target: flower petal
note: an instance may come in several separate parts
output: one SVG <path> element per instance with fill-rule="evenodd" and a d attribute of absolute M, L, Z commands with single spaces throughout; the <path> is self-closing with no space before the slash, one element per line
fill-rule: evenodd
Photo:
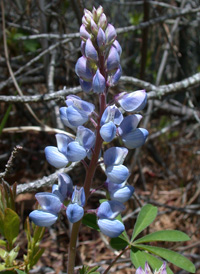
<path fill-rule="evenodd" d="M 115 166 L 111 166 L 107 167 L 105 172 L 109 180 L 114 183 L 119 184 L 123 183 L 129 176 L 129 171 L 127 167 L 123 165 L 119 165 Z"/>
<path fill-rule="evenodd" d="M 117 201 L 106 201 L 102 203 L 101 204 L 98 209 L 97 214 L 98 218 L 103 219 L 113 219 L 117 217 L 121 212 L 125 210 L 125 206 L 121 203 Z"/>
<path fill-rule="evenodd" d="M 122 70 L 120 64 L 119 66 L 115 73 L 109 77 L 109 81 L 107 82 L 111 85 L 109 86 L 115 86 L 118 82 L 122 74 Z"/>
<path fill-rule="evenodd" d="M 85 158 L 87 155 L 86 151 L 78 142 L 74 141 L 75 142 L 72 142 L 68 145 L 67 150 L 67 157 L 70 162 L 76 162 L 81 160 Z"/>
<path fill-rule="evenodd" d="M 95 136 L 94 132 L 89 129 L 84 127 L 85 126 L 79 126 L 77 129 L 76 140 L 79 144 L 85 148 L 85 150 L 89 150 L 90 149 L 94 146 L 95 142 Z"/>
<path fill-rule="evenodd" d="M 65 155 L 66 155 L 67 149 L 68 144 L 73 141 L 74 141 L 74 139 L 65 134 L 59 133 L 54 136 L 56 136 L 57 146 L 59 151 Z"/>
<path fill-rule="evenodd" d="M 84 189 L 82 186 L 79 190 L 77 187 L 76 185 L 73 193 L 72 196 L 72 203 L 76 203 L 81 206 L 83 207 L 85 204 L 85 194 Z"/>
<path fill-rule="evenodd" d="M 78 108 L 71 106 L 70 105 L 67 109 L 67 116 L 70 124 L 72 124 L 72 125 L 77 127 L 84 124 L 84 123 L 88 121 L 88 116 L 86 112 L 82 110 L 79 110 Z"/>
<path fill-rule="evenodd" d="M 139 123 L 142 118 L 142 115 L 138 114 L 133 114 L 135 115 L 130 115 L 125 117 L 122 121 L 118 128 L 118 132 L 121 137 L 123 137 L 123 135 L 127 134 L 136 129 Z"/>
<path fill-rule="evenodd" d="M 60 117 L 63 124 L 68 127 L 74 130 L 76 129 L 76 127 L 70 124 L 67 117 L 67 107 L 61 107 L 60 110 Z"/>
<path fill-rule="evenodd" d="M 83 100 L 79 97 L 75 95 L 69 95 L 68 97 L 67 95 L 67 99 L 66 102 L 67 106 L 72 106 L 78 109 L 83 111 L 89 115 L 94 111 L 95 107 L 93 104 Z"/>
<path fill-rule="evenodd" d="M 84 210 L 83 207 L 82 207 L 75 203 L 76 204 L 72 204 L 68 205 L 66 212 L 66 214 L 70 222 L 73 223 L 77 222 L 82 218 L 84 214 Z"/>
<path fill-rule="evenodd" d="M 56 221 L 58 217 L 57 215 L 43 210 L 35 210 L 33 211 L 29 214 L 29 216 L 30 220 L 34 222 L 34 224 L 39 226 L 48 227 L 54 224 Z"/>
<path fill-rule="evenodd" d="M 129 111 L 129 112 L 142 110 L 145 106 L 147 101 L 147 93 L 144 91 L 146 90 L 139 90 L 134 92 L 128 93 L 124 92 L 115 97 L 117 98 L 116 99 L 120 105 L 124 110 Z"/>
<path fill-rule="evenodd" d="M 138 267 L 135 274 L 145 274 L 145 273 L 142 268 L 140 265 L 139 269 Z"/>
<path fill-rule="evenodd" d="M 63 201 L 68 197 L 72 195 L 73 191 L 73 183 L 70 177 L 70 176 L 65 173 L 59 173 L 58 176 L 58 190 L 62 197 L 62 201 Z"/>
<path fill-rule="evenodd" d="M 50 212 L 54 214 L 56 214 L 60 211 L 62 206 L 62 202 L 60 200 L 58 196 L 52 193 L 46 192 L 39 192 L 41 193 L 37 193 L 35 196 L 40 205 L 41 205 L 42 209 Z"/>
<path fill-rule="evenodd" d="M 145 142 L 148 135 L 149 134 L 147 130 L 143 128 L 138 128 L 133 131 L 125 135 L 123 135 L 122 140 L 127 148 L 130 149 L 138 148 L 138 147 L 142 146 Z"/>
<path fill-rule="evenodd" d="M 89 39 L 87 39 L 85 47 L 85 51 L 86 57 L 97 62 L 98 60 L 98 55 L 96 50 L 94 46 L 93 45 L 92 41 Z"/>
<path fill-rule="evenodd" d="M 106 37 L 106 41 L 108 44 L 111 43 L 116 39 L 117 35 L 116 30 L 113 25 L 109 24 L 108 25 L 105 32 Z"/>
<path fill-rule="evenodd" d="M 134 191 L 134 187 L 129 185 L 122 187 L 115 191 L 111 191 L 110 194 L 111 200 L 118 201 L 122 203 L 124 203 L 129 200 L 131 196 L 132 196 Z"/>
<path fill-rule="evenodd" d="M 123 163 L 126 156 L 128 152 L 128 150 L 126 148 L 122 147 L 112 147 L 108 149 L 107 149 L 104 154 L 104 162 L 106 166 L 119 165 Z"/>
<path fill-rule="evenodd" d="M 112 45 L 107 59 L 107 67 L 108 71 L 110 71 L 118 68 L 119 67 L 120 59 L 119 55 L 116 48 L 113 46 Z"/>
<path fill-rule="evenodd" d="M 121 56 L 122 50 L 122 49 L 118 41 L 116 39 L 113 43 L 113 46 L 116 48 L 119 55 L 120 56 Z"/>
<path fill-rule="evenodd" d="M 124 225 L 119 221 L 117 220 L 100 219 L 99 219 L 98 221 L 98 225 L 102 233 L 106 235 L 111 238 L 118 237 L 125 229 Z"/>
<path fill-rule="evenodd" d="M 97 43 L 99 48 L 104 47 L 105 46 L 105 42 L 106 40 L 104 30 L 103 32 L 102 28 L 99 28 L 97 36 Z"/>
<path fill-rule="evenodd" d="M 75 66 L 75 71 L 78 76 L 84 80 L 88 80 L 88 81 L 92 80 L 93 76 L 87 59 L 85 56 L 83 56 L 79 58 Z"/>
<path fill-rule="evenodd" d="M 116 130 L 117 130 L 115 125 L 111 120 L 110 122 L 103 125 L 100 130 L 100 134 L 102 138 L 105 142 L 111 142 L 114 138 L 116 134 Z"/>
<path fill-rule="evenodd" d="M 92 89 L 92 82 L 87 82 L 83 80 L 80 78 L 79 80 L 81 87 L 84 92 L 89 93 Z"/>
<path fill-rule="evenodd" d="M 87 40 L 85 39 L 91 38 L 91 36 L 88 32 L 83 24 L 82 24 L 80 28 L 80 35 L 81 39 Z"/>
<path fill-rule="evenodd" d="M 49 163 L 50 164 L 56 168 L 61 168 L 65 167 L 68 163 L 69 162 L 66 156 L 58 151 L 58 148 L 53 146 L 47 146 L 45 149 L 45 154 L 46 158 Z"/>

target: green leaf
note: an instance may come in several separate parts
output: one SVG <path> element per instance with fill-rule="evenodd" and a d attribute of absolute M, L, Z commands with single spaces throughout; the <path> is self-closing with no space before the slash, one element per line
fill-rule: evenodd
<path fill-rule="evenodd" d="M 110 240 L 110 244 L 112 247 L 113 248 L 117 250 L 121 250 L 125 248 L 129 243 L 123 239 L 119 237 L 115 238 L 113 238 Z"/>
<path fill-rule="evenodd" d="M 156 217 L 157 213 L 157 207 L 153 206 L 149 204 L 146 204 L 141 210 L 137 218 L 136 224 L 135 224 L 132 236 L 131 242 L 135 239 L 140 232 L 141 232 L 153 222 Z"/>
<path fill-rule="evenodd" d="M 45 250 L 44 248 L 41 248 L 34 256 L 32 260 L 31 261 L 31 268 L 36 264 L 42 255 Z"/>
<path fill-rule="evenodd" d="M 174 251 L 159 247 L 137 244 L 136 247 L 141 249 L 146 250 L 152 253 L 161 257 L 179 267 L 189 272 L 194 273 L 195 273 L 195 267 L 192 262 L 182 255 Z"/>
<path fill-rule="evenodd" d="M 6 243 L 7 245 L 6 241 L 0 239 L 0 246 L 6 247 Z"/>
<path fill-rule="evenodd" d="M 15 270 L 16 274 L 27 274 L 25 272 L 18 269 Z"/>
<path fill-rule="evenodd" d="M 136 269 L 141 266 L 144 269 L 145 264 L 146 260 L 144 256 L 143 255 L 144 252 L 138 249 L 139 248 L 131 247 L 130 257 L 132 262 Z"/>
<path fill-rule="evenodd" d="M 8 252 L 1 248 L 0 249 L 0 259 L 1 257 L 4 261 L 5 259 L 8 254 Z"/>
<path fill-rule="evenodd" d="M 164 230 L 162 231 L 158 231 L 147 235 L 133 242 L 136 243 L 141 243 L 157 241 L 167 241 L 172 242 L 187 241 L 191 239 L 184 233 L 180 231 L 174 230 Z"/>
<path fill-rule="evenodd" d="M 4 235 L 4 215 L 0 210 L 0 232 L 3 237 Z"/>
<path fill-rule="evenodd" d="M 94 267 L 87 272 L 89 274 L 100 273 L 95 271 L 99 268 L 99 267 L 100 266 L 96 266 Z"/>
<path fill-rule="evenodd" d="M 159 269 L 162 266 L 163 262 L 163 261 L 152 255 L 148 253 L 143 251 L 143 255 L 146 259 L 146 260 L 151 267 L 151 269 L 152 267 L 154 271 Z M 166 268 L 167 272 L 167 274 L 173 274 L 172 270 L 167 266 Z"/>
<path fill-rule="evenodd" d="M 83 217 L 82 222 L 83 224 L 87 225 L 87 226 L 96 230 L 99 231 L 99 228 L 97 224 L 97 219 L 95 215 L 91 214 L 87 214 Z"/>
<path fill-rule="evenodd" d="M 7 240 L 11 248 L 12 245 L 19 233 L 20 220 L 19 217 L 16 212 L 15 212 L 11 209 L 10 208 L 6 208 L 5 210 L 4 227 L 4 231 L 5 237 Z"/>
<path fill-rule="evenodd" d="M 43 236 L 45 231 L 45 227 L 41 227 L 37 226 L 36 225 L 33 236 L 35 243 L 40 242 Z"/>

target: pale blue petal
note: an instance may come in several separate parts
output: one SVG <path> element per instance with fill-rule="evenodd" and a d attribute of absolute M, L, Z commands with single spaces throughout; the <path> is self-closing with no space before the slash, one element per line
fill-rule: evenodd
<path fill-rule="evenodd" d="M 62 198 L 63 200 L 72 195 L 73 189 L 73 183 L 70 177 L 70 176 L 65 173 L 59 173 L 58 176 L 58 190 L 61 194 L 63 198 Z"/>
<path fill-rule="evenodd" d="M 116 166 L 111 166 L 107 167 L 105 172 L 109 180 L 114 183 L 119 184 L 123 183 L 127 179 L 129 175 L 129 171 L 127 167 L 123 165 L 118 165 Z"/>
<path fill-rule="evenodd" d="M 50 212 L 54 214 L 56 214 L 60 211 L 62 206 L 62 202 L 60 200 L 58 196 L 52 193 L 46 192 L 39 192 L 41 193 L 37 193 L 35 196 L 40 205 L 41 205 L 42 209 Z"/>
<path fill-rule="evenodd" d="M 116 129 L 117 131 L 115 124 L 111 121 L 107 123 L 102 126 L 100 130 L 100 134 L 102 138 L 105 142 L 111 142 L 114 138 L 116 134 Z"/>
<path fill-rule="evenodd" d="M 124 203 L 129 200 L 131 196 L 132 196 L 134 191 L 134 187 L 129 185 L 122 187 L 115 191 L 111 191 L 110 194 L 111 200 L 118 201 L 122 203 Z"/>
<path fill-rule="evenodd" d="M 123 163 L 126 156 L 128 152 L 128 150 L 126 148 L 122 147 L 112 147 L 108 149 L 107 149 L 104 154 L 104 162 L 106 166 L 118 165 Z"/>
<path fill-rule="evenodd" d="M 79 110 L 79 109 L 72 106 L 69 106 L 67 109 L 67 116 L 69 121 L 72 125 L 77 127 L 84 124 L 84 123 L 88 121 L 88 116 L 86 112 L 82 110 Z"/>
<path fill-rule="evenodd" d="M 74 141 L 74 139 L 65 134 L 59 133 L 54 136 L 56 136 L 57 146 L 59 151 L 65 155 L 66 155 L 67 149 L 68 144 L 73 141 Z"/>
<path fill-rule="evenodd" d="M 91 37 L 91 36 L 88 32 L 83 24 L 82 24 L 80 28 L 80 37 L 83 39 L 87 39 Z"/>
<path fill-rule="evenodd" d="M 120 64 L 119 67 L 115 73 L 111 75 L 110 74 L 109 81 L 110 86 L 113 86 L 117 84 L 122 74 L 122 70 Z"/>
<path fill-rule="evenodd" d="M 122 140 L 127 148 L 130 149 L 138 148 L 138 147 L 142 146 L 145 142 L 148 135 L 149 134 L 147 130 L 143 128 L 138 128 L 133 131 L 125 135 L 123 135 Z"/>
<path fill-rule="evenodd" d="M 87 152 L 86 151 L 78 142 L 74 141 L 75 142 L 71 142 L 68 146 L 67 153 L 67 157 L 70 162 L 76 162 L 82 160 L 87 156 Z"/>
<path fill-rule="evenodd" d="M 106 40 L 104 30 L 103 32 L 102 28 L 99 28 L 99 30 L 97 36 L 97 43 L 99 48 L 100 46 L 100 48 L 105 46 L 105 44 Z"/>
<path fill-rule="evenodd" d="M 120 110 L 116 107 L 115 109 L 114 122 L 116 125 L 120 125 L 120 124 L 123 120 L 123 116 Z"/>
<path fill-rule="evenodd" d="M 85 126 L 80 126 L 77 128 L 76 141 L 87 150 L 91 149 L 94 146 L 95 142 L 95 136 L 94 132 L 89 129 L 84 127 Z"/>
<path fill-rule="evenodd" d="M 122 135 L 127 134 L 136 129 L 139 123 L 142 118 L 143 117 L 139 114 L 133 114 L 135 115 L 130 115 L 125 117 L 118 128 L 118 132 L 120 136 L 124 136 Z"/>
<path fill-rule="evenodd" d="M 145 107 L 147 100 L 147 93 L 144 91 L 146 90 L 139 90 L 134 92 L 128 93 L 124 92 L 120 94 L 116 97 L 118 102 L 123 109 L 127 111 L 137 111 L 141 110 Z"/>
<path fill-rule="evenodd" d="M 56 195 L 60 200 L 62 203 L 64 200 L 64 199 L 62 195 L 58 189 L 58 185 L 56 184 L 55 183 L 52 187 L 52 193 Z"/>
<path fill-rule="evenodd" d="M 75 95 L 68 95 L 67 98 L 66 102 L 67 106 L 73 106 L 78 109 L 81 110 L 82 110 L 89 115 L 94 111 L 95 107 L 93 104 L 83 100 L 79 97 Z"/>
<path fill-rule="evenodd" d="M 113 25 L 109 24 L 108 25 L 105 32 L 106 40 L 107 43 L 113 42 L 115 39 L 117 35 L 116 30 Z"/>
<path fill-rule="evenodd" d="M 122 50 L 122 49 L 118 41 L 116 39 L 113 44 L 114 47 L 115 45 L 115 49 L 116 48 L 119 55 L 120 56 L 121 56 Z"/>
<path fill-rule="evenodd" d="M 125 229 L 124 224 L 117 220 L 100 219 L 99 219 L 98 221 L 98 225 L 102 233 L 111 238 L 118 237 Z"/>
<path fill-rule="evenodd" d="M 112 45 L 108 56 L 107 63 L 107 67 L 108 71 L 110 71 L 118 68 L 119 66 L 120 58 L 116 48 L 113 46 Z"/>
<path fill-rule="evenodd" d="M 65 167 L 68 163 L 69 162 L 66 156 L 60 152 L 59 152 L 57 147 L 51 146 L 47 146 L 45 149 L 45 154 L 46 158 L 49 163 L 50 164 L 56 168 L 61 168 Z"/>
<path fill-rule="evenodd" d="M 102 74 L 100 72 L 98 68 L 97 71 L 93 78 L 92 87 L 93 85 L 93 91 L 96 93 L 103 93 L 105 89 L 106 85 L 106 81 Z"/>
<path fill-rule="evenodd" d="M 76 204 L 72 204 L 68 205 L 66 212 L 66 214 L 68 218 L 68 219 L 71 223 L 75 223 L 79 221 L 83 217 L 84 213 L 84 211 L 83 207 L 82 207 L 75 203 Z"/>
<path fill-rule="evenodd" d="M 101 118 L 100 124 L 101 126 L 111 121 L 115 123 L 117 125 L 118 125 L 122 122 L 123 118 L 123 116 L 119 109 L 114 105 L 110 106 L 108 106 L 105 110 Z"/>
<path fill-rule="evenodd" d="M 30 220 L 34 222 L 34 224 L 39 226 L 48 227 L 54 224 L 56 221 L 58 217 L 57 215 L 43 210 L 35 210 L 33 211 L 29 214 L 29 216 Z"/>
<path fill-rule="evenodd" d="M 60 110 L 60 117 L 63 124 L 68 127 L 74 130 L 76 129 L 76 127 L 70 124 L 70 123 L 67 117 L 67 107 L 61 107 Z"/>
<path fill-rule="evenodd" d="M 98 218 L 103 219 L 113 219 L 117 217 L 121 212 L 125 210 L 125 206 L 121 203 L 117 201 L 106 201 L 102 203 L 101 204 L 98 209 L 97 214 Z"/>

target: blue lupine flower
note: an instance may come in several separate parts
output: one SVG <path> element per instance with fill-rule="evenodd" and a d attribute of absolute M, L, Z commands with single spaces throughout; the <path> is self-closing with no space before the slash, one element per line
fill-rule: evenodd
<path fill-rule="evenodd" d="M 134 274 L 152 274 L 152 271 L 151 270 L 147 262 L 145 264 L 145 268 L 143 271 L 142 267 L 137 268 L 136 273 Z M 167 274 L 166 266 L 166 262 L 164 262 L 162 266 L 161 266 L 159 270 L 155 270 L 155 272 L 153 274 Z"/>
<path fill-rule="evenodd" d="M 75 142 L 71 142 L 67 147 L 67 157 L 70 162 L 76 162 L 81 160 L 85 158 L 87 154 L 87 153 L 83 146 L 80 145 L 79 142 L 73 141 Z"/>
<path fill-rule="evenodd" d="M 92 41 L 89 39 L 87 39 L 85 47 L 85 53 L 86 57 L 92 60 L 97 62 L 98 60 L 98 54 L 94 46 L 93 45 Z"/>
<path fill-rule="evenodd" d="M 85 204 L 85 194 L 84 189 L 82 186 L 79 190 L 75 185 L 75 189 L 72 195 L 72 203 L 69 205 L 68 206 L 66 212 L 68 218 L 71 223 L 73 223 L 77 222 L 82 218 L 84 214 L 84 210 L 83 207 Z"/>
<path fill-rule="evenodd" d="M 74 130 L 76 130 L 76 126 L 71 125 L 68 119 L 67 114 L 67 107 L 61 107 L 59 111 L 60 111 L 60 116 L 61 120 L 65 126 L 66 126 Z"/>
<path fill-rule="evenodd" d="M 40 192 L 42 193 L 37 193 L 35 196 L 42 208 L 42 209 L 32 211 L 29 215 L 29 217 L 35 224 L 39 226 L 43 226 L 48 227 L 55 223 L 58 217 L 58 213 L 59 213 L 62 207 L 62 203 L 57 195 L 51 193 L 45 192 Z"/>
<path fill-rule="evenodd" d="M 98 68 L 96 72 L 96 73 L 93 78 L 93 84 L 92 82 L 93 90 L 96 93 L 103 93 L 105 89 L 106 85 L 106 83 L 105 79 L 101 73 L 100 72 Z"/>
<path fill-rule="evenodd" d="M 131 196 L 132 196 L 134 191 L 134 187 L 130 185 L 125 185 L 125 183 L 119 184 L 113 183 L 108 181 L 105 183 L 107 183 L 108 189 L 110 196 L 111 200 L 118 201 L 122 203 L 124 203 L 129 200 Z"/>
<path fill-rule="evenodd" d="M 146 90 L 137 90 L 139 91 L 131 92 L 132 93 L 123 92 L 116 96 L 115 99 L 120 105 L 124 110 L 129 111 L 129 112 L 142 110 L 145 106 L 147 102 L 147 95 L 145 91 Z"/>
<path fill-rule="evenodd" d="M 71 106 L 72 106 L 78 109 L 83 111 L 88 115 L 89 115 L 94 111 L 95 107 L 93 104 L 83 100 L 79 97 L 75 95 L 71 95 L 67 96 L 67 98 L 66 103 L 68 107 Z"/>
<path fill-rule="evenodd" d="M 113 46 L 116 48 L 119 55 L 120 56 L 121 56 L 122 50 L 122 49 L 118 41 L 116 39 L 113 43 Z"/>
<path fill-rule="evenodd" d="M 79 79 L 79 80 L 81 87 L 84 92 L 89 93 L 92 89 L 92 82 L 87 82 L 83 80 L 80 78 Z"/>
<path fill-rule="evenodd" d="M 122 74 L 122 70 L 120 64 L 119 66 L 115 73 L 110 75 L 109 74 L 108 83 L 110 86 L 113 86 L 117 84 Z"/>
<path fill-rule="evenodd" d="M 77 128 L 76 141 L 78 141 L 81 146 L 85 148 L 84 149 L 88 152 L 92 147 L 93 149 L 95 142 L 95 137 L 96 139 L 94 132 L 93 133 L 90 129 L 83 127 L 85 126 L 80 126 Z"/>
<path fill-rule="evenodd" d="M 115 125 L 119 125 L 123 119 L 123 115 L 115 105 L 111 105 L 113 106 L 108 106 L 105 110 L 102 116 L 100 123 L 101 126 L 100 133 L 101 136 L 104 141 L 109 142 L 113 140 L 116 134 L 117 129 Z"/>
<path fill-rule="evenodd" d="M 123 204 L 117 201 L 104 201 L 100 206 L 97 211 L 98 220 L 97 222 L 100 229 L 102 233 L 112 238 L 117 237 L 123 232 L 125 228 L 123 224 L 119 221 L 114 219 L 125 209 L 125 208 Z"/>
<path fill-rule="evenodd" d="M 99 28 L 99 30 L 97 36 L 97 42 L 98 46 L 100 49 L 104 47 L 105 45 L 106 39 L 104 31 L 103 32 L 102 28 Z"/>
<path fill-rule="evenodd" d="M 61 168 L 66 166 L 69 162 L 69 161 L 66 155 L 66 152 L 68 144 L 74 140 L 70 137 L 64 134 L 56 134 L 57 146 L 58 147 L 51 146 L 47 146 L 45 149 L 45 155 L 48 162 L 53 166 L 57 168 Z"/>
<path fill-rule="evenodd" d="M 79 58 L 76 64 L 75 69 L 76 74 L 81 78 L 86 81 L 88 81 L 92 80 L 93 77 L 91 69 L 89 65 L 89 63 L 86 57 L 84 56 L 83 56 Z"/>
<path fill-rule="evenodd" d="M 109 180 L 114 183 L 120 184 L 127 180 L 127 179 L 129 176 L 129 171 L 127 167 L 123 165 L 122 164 L 128 152 L 129 151 L 125 148 L 117 147 L 110 147 L 104 154 L 104 161 L 106 168 L 105 172 Z"/>

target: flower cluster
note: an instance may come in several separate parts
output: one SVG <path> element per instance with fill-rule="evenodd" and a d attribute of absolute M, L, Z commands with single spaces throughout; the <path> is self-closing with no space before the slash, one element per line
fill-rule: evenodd
<path fill-rule="evenodd" d="M 81 45 L 82 56 L 78 60 L 75 67 L 75 71 L 79 79 L 82 90 L 86 93 L 95 93 L 99 98 L 100 104 L 99 109 L 99 115 L 95 111 L 95 106 L 75 95 L 69 95 L 66 99 L 66 106 L 60 108 L 60 117 L 64 125 L 70 128 L 76 132 L 76 136 L 73 138 L 68 134 L 56 134 L 57 146 L 47 146 L 45 149 L 46 158 L 49 163 L 56 168 L 64 168 L 72 162 L 83 161 L 85 166 L 87 174 L 93 173 L 88 177 L 93 179 L 95 170 L 99 162 L 99 155 L 103 155 L 104 162 L 107 179 L 104 185 L 109 196 L 110 200 L 102 202 L 98 208 L 93 210 L 97 217 L 97 222 L 101 232 L 110 237 L 118 237 L 125 229 L 123 223 L 116 218 L 125 208 L 124 204 L 133 194 L 134 190 L 133 186 L 127 184 L 129 173 L 128 168 L 124 165 L 124 161 L 128 153 L 128 149 L 133 149 L 143 145 L 148 135 L 148 131 L 143 128 L 137 128 L 142 116 L 133 112 L 142 110 L 145 106 L 147 101 L 147 95 L 144 89 L 129 93 L 124 91 L 114 97 L 111 104 L 106 102 L 107 94 L 110 86 L 116 85 L 120 78 L 122 72 L 120 64 L 120 58 L 122 51 L 120 44 L 116 39 L 117 34 L 115 29 L 111 24 L 107 24 L 107 19 L 101 6 L 98 9 L 93 8 L 92 12 L 85 10 L 80 29 Z M 45 192 L 36 194 L 36 198 L 42 209 L 34 210 L 30 215 L 31 220 L 36 224 L 40 226 L 50 226 L 57 220 L 59 212 L 63 209 L 66 210 L 66 216 L 71 223 L 75 223 L 82 219 L 85 212 L 84 207 L 87 202 L 88 196 L 88 183 L 90 188 L 93 181 L 85 181 L 78 189 L 77 185 L 73 190 L 73 184 L 70 178 L 67 174 L 62 173 L 58 175 L 58 185 L 54 185 L 52 189 L 52 193 Z M 109 147 L 105 152 L 101 152 L 103 141 L 105 145 L 119 136 L 125 147 Z M 95 127 L 94 131 L 84 126 L 90 119 Z M 130 115 L 124 114 L 125 111 L 131 113 Z"/>
<path fill-rule="evenodd" d="M 152 271 L 151 270 L 147 262 L 145 264 L 145 268 L 143 271 L 142 267 L 140 267 L 136 270 L 136 274 L 152 274 Z M 166 264 L 165 261 L 158 271 L 156 269 L 155 272 L 153 274 L 167 274 L 166 268 Z"/>

